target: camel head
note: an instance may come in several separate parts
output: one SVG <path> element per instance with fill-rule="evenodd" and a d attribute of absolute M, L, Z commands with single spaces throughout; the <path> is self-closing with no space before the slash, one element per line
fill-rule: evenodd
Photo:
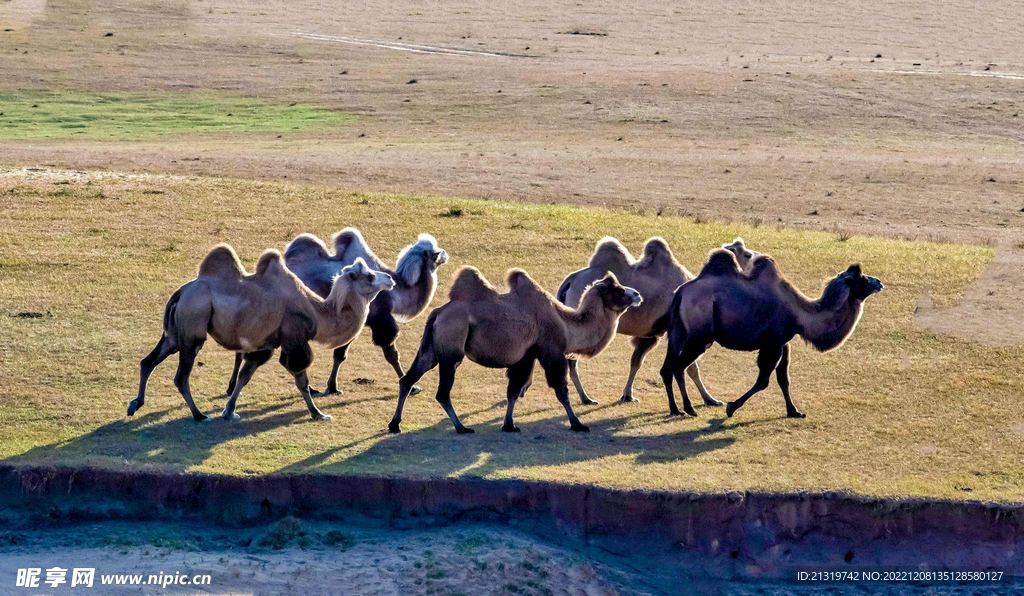
<path fill-rule="evenodd" d="M 731 244 L 724 244 L 720 247 L 733 253 L 740 268 L 745 273 L 749 273 L 753 259 L 761 253 L 751 250 L 746 247 L 744 241 L 741 237 L 737 237 Z"/>
<path fill-rule="evenodd" d="M 844 273 L 840 274 L 849 288 L 851 300 L 855 300 L 862 301 L 872 294 L 880 292 L 885 287 L 878 278 L 862 275 L 860 264 L 853 264 Z"/>
<path fill-rule="evenodd" d="M 395 282 L 389 274 L 371 269 L 362 257 L 358 257 L 352 264 L 344 267 L 335 279 L 335 283 L 345 283 L 351 291 L 371 301 L 380 291 L 389 291 L 394 288 Z"/>
<path fill-rule="evenodd" d="M 406 247 L 400 252 L 396 265 L 395 271 L 408 285 L 415 285 L 422 275 L 433 275 L 437 268 L 448 261 L 448 255 L 446 251 L 438 246 L 436 240 L 431 234 L 420 234 L 416 243 Z"/>
<path fill-rule="evenodd" d="M 614 312 L 621 312 L 626 310 L 627 308 L 639 306 L 642 302 L 642 298 L 640 294 L 637 290 L 621 285 L 613 273 L 609 272 L 599 281 L 594 283 L 589 291 L 597 292 L 601 299 L 605 308 Z"/>

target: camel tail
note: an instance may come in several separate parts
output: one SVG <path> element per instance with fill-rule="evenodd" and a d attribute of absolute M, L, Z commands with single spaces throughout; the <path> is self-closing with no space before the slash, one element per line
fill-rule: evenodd
<path fill-rule="evenodd" d="M 416 358 L 417 363 L 429 369 L 437 364 L 436 353 L 434 347 L 434 328 L 439 309 L 434 309 L 428 316 Z"/>
<path fill-rule="evenodd" d="M 571 286 L 573 281 L 576 276 L 576 273 L 573 273 L 567 276 L 560 286 L 557 292 L 556 297 L 559 302 L 563 304 L 567 304 L 566 303 L 567 294 Z"/>
<path fill-rule="evenodd" d="M 176 325 L 176 319 L 177 307 L 180 300 L 183 288 L 178 288 L 171 296 L 166 306 L 163 321 L 163 326 L 164 334 L 171 337 L 176 337 L 172 333 L 172 327 Z"/>

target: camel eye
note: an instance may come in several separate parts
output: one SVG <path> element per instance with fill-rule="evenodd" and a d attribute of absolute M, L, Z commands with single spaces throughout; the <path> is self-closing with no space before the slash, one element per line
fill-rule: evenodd
<path fill-rule="evenodd" d="M 348 276 L 350 280 L 354 280 L 357 279 L 357 273 L 354 271 L 350 271 L 348 275 Z"/>

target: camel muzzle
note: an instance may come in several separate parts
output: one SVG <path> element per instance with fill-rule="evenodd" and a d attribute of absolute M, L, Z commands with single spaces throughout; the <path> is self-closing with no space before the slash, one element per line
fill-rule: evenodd
<path fill-rule="evenodd" d="M 642 297 L 639 292 L 633 289 L 628 289 L 627 293 L 631 299 L 631 306 L 636 307 L 640 305 L 643 301 Z"/>

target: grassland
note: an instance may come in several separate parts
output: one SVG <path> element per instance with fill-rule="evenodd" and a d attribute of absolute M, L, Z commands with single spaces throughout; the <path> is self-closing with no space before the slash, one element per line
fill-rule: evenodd
<path fill-rule="evenodd" d="M 0 139 L 142 139 L 187 133 L 191 135 L 221 132 L 290 132 L 343 125 L 353 120 L 352 116 L 339 111 L 307 104 L 273 102 L 259 99 L 226 96 L 208 93 L 188 94 L 99 93 L 67 90 L 47 90 L 0 92 Z"/>
<path fill-rule="evenodd" d="M 225 179 L 10 171 L 0 173 L 0 436 L 0 459 L 3 463 L 84 465 L 236 474 L 291 473 L 510 477 L 677 490 L 789 490 L 838 489 L 873 495 L 910 495 L 1019 501 L 1024 487 L 1024 402 L 1020 399 L 1022 348 L 995 349 L 935 335 L 914 326 L 913 308 L 926 293 L 940 306 L 954 304 L 994 257 L 991 248 L 905 241 L 740 225 L 608 210 L 351 192 L 320 186 Z M 699 419 L 669 418 L 657 372 L 664 349 L 654 351 L 637 380 L 638 404 L 616 405 L 631 347 L 620 337 L 605 354 L 580 366 L 586 383 L 601 405 L 576 409 L 592 433 L 572 434 L 552 393 L 538 384 L 517 407 L 521 435 L 502 434 L 504 374 L 468 363 L 460 369 L 453 395 L 457 410 L 477 434 L 457 437 L 432 397 L 437 373 L 423 378 L 424 394 L 409 401 L 401 436 L 384 433 L 394 406 L 397 381 L 367 337 L 357 340 L 340 375 L 344 395 L 321 399 L 320 407 L 335 417 L 331 423 L 312 423 L 288 376 L 275 362 L 261 369 L 238 403 L 242 421 L 192 423 L 173 385 L 174 357 L 154 373 L 145 409 L 129 420 L 123 410 L 136 391 L 138 361 L 159 338 L 163 307 L 170 292 L 192 277 L 202 256 L 215 242 L 230 241 L 250 268 L 265 247 L 283 247 L 294 235 L 308 230 L 324 237 L 349 224 L 358 227 L 387 261 L 420 232 L 432 231 L 453 258 L 442 270 L 435 305 L 443 303 L 449 280 L 459 264 L 474 264 L 497 284 L 508 266 L 524 266 L 548 289 L 585 262 L 597 238 L 612 233 L 636 251 L 647 236 L 663 235 L 688 267 L 698 270 L 708 250 L 741 234 L 754 249 L 771 253 L 795 284 L 815 296 L 828 278 L 855 261 L 886 283 L 886 291 L 870 300 L 858 330 L 842 349 L 822 356 L 797 341 L 792 368 L 795 400 L 809 418 L 786 420 L 781 395 L 773 385 L 729 420 L 721 409 L 698 407 Z M 753 355 L 714 349 L 702 361 L 707 385 L 719 398 L 735 398 L 756 376 Z M 233 356 L 209 342 L 192 381 L 197 403 L 210 414 L 220 409 Z M 406 324 L 399 345 L 406 363 L 411 360 L 424 321 Z M 320 348 L 310 376 L 322 384 L 330 354 Z"/>

